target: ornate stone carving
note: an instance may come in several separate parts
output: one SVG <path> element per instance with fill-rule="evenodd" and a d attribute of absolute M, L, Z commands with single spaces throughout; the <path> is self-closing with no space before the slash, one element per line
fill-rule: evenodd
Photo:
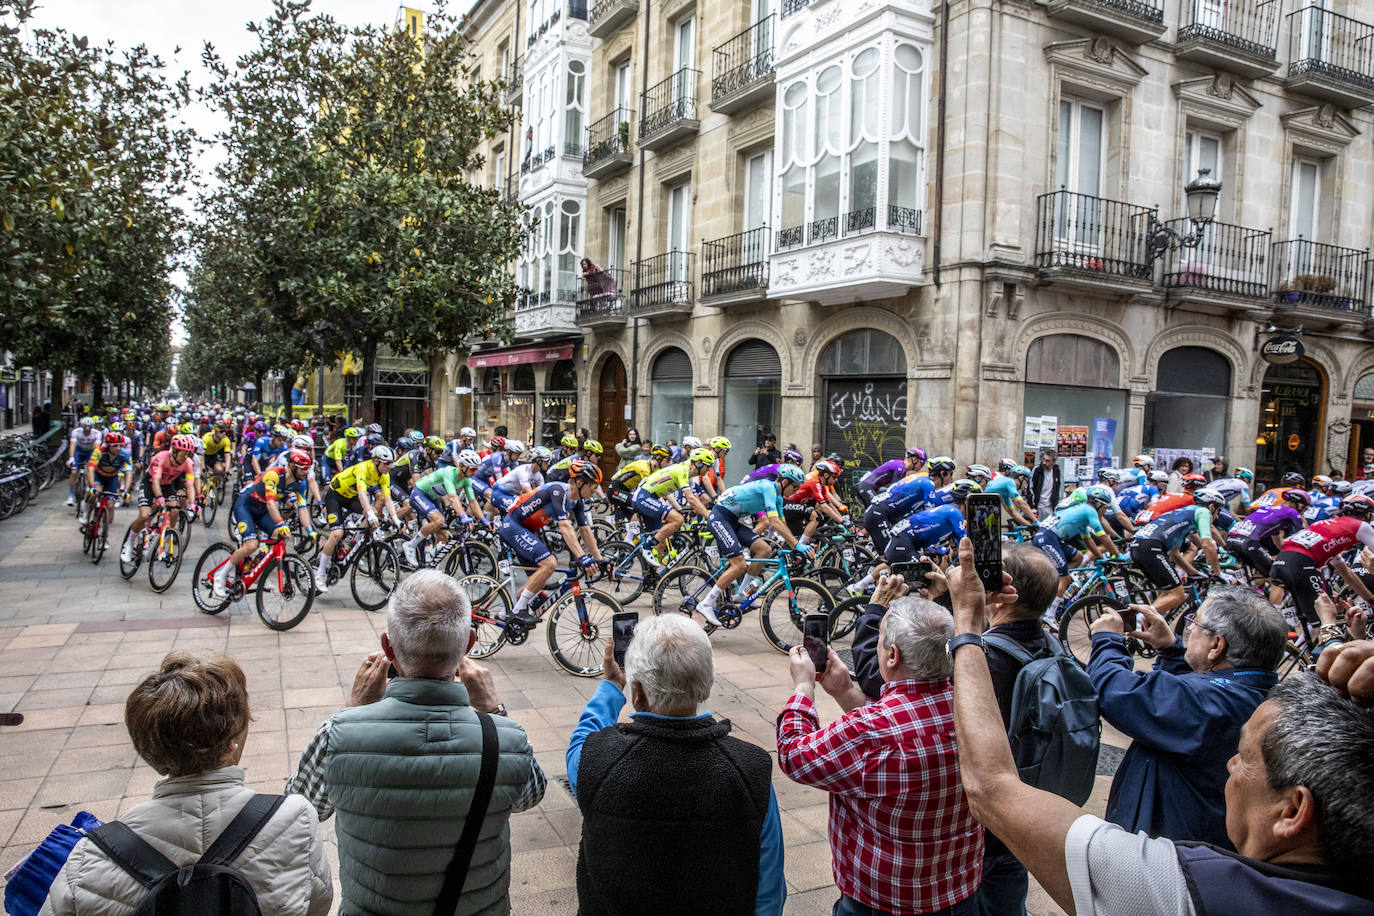
<path fill-rule="evenodd" d="M 1125 332 L 1112 323 L 1104 319 L 1089 319 L 1075 313 L 1061 311 L 1038 316 L 1023 326 L 1017 338 L 1012 363 L 1016 368 L 1018 379 L 1023 381 L 1027 352 L 1031 342 L 1038 337 L 1060 333 L 1078 334 L 1100 340 L 1114 346 L 1120 356 L 1122 378 L 1129 377 L 1135 364 L 1134 351 Z"/>
<path fill-rule="evenodd" d="M 624 175 L 598 183 L 599 193 L 599 199 L 603 202 L 626 196 L 628 188 L 628 179 Z"/>
<path fill-rule="evenodd" d="M 772 266 L 774 283 L 785 286 L 795 284 L 798 280 L 798 272 L 799 262 L 797 258 L 792 258 L 785 260 L 775 261 Z"/>
<path fill-rule="evenodd" d="M 1018 284 L 1013 287 L 1013 295 L 1008 303 L 1007 316 L 1009 320 L 1016 320 L 1018 319 L 1024 305 L 1025 295 L 1025 288 Z"/>
<path fill-rule="evenodd" d="M 1085 49 L 1085 56 L 1099 63 L 1111 65 L 1114 59 L 1116 48 L 1106 37 L 1098 36 Z"/>
<path fill-rule="evenodd" d="M 1347 419 L 1341 418 L 1329 424 L 1327 429 L 1326 456 L 1326 462 L 1329 469 L 1344 471 L 1347 463 L 1351 425 Z"/>
<path fill-rule="evenodd" d="M 834 249 L 814 252 L 808 266 L 807 277 L 811 280 L 816 280 L 834 275 Z"/>
<path fill-rule="evenodd" d="M 901 267 L 910 267 L 921 256 L 921 249 L 905 239 L 898 243 L 887 245 L 887 256 L 896 264 Z"/>
<path fill-rule="evenodd" d="M 1234 86 L 1232 77 L 1228 73 L 1218 72 L 1213 78 L 1207 89 L 1207 94 L 1215 98 L 1229 101 L 1232 97 Z"/>
<path fill-rule="evenodd" d="M 844 273 L 849 276 L 857 271 L 871 269 L 871 245 L 863 244 L 846 248 L 843 253 Z"/>
<path fill-rule="evenodd" d="M 728 130 L 731 139 L 744 135 L 750 134 L 762 129 L 766 126 L 771 130 L 775 117 L 773 108 L 769 106 L 758 108 L 741 118 L 732 118 Z"/>
<path fill-rule="evenodd" d="M 802 327 L 798 327 L 794 332 L 793 337 L 793 344 L 796 348 L 801 349 L 805 348 L 808 338 L 806 330 Z"/>
<path fill-rule="evenodd" d="M 1335 120 L 1335 111 L 1333 106 L 1329 103 L 1322 105 L 1318 111 L 1315 118 L 1317 124 L 1324 128 L 1330 128 L 1334 126 Z"/>
<path fill-rule="evenodd" d="M 712 348 L 712 339 L 708 336 L 704 336 L 701 341 L 702 352 L 707 356 L 710 355 Z"/>
<path fill-rule="evenodd" d="M 985 308 L 985 316 L 989 318 L 993 318 L 997 315 L 1003 296 L 1003 283 L 993 282 L 988 284 L 988 291 L 987 300 Z"/>

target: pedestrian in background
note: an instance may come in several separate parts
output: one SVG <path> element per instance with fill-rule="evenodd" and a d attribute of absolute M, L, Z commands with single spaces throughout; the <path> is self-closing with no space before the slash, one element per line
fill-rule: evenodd
<path fill-rule="evenodd" d="M 1030 488 L 1030 503 L 1036 510 L 1038 518 L 1043 520 L 1053 514 L 1055 506 L 1059 503 L 1062 478 L 1061 470 L 1057 463 L 1055 449 L 1044 449 L 1041 454 L 1041 461 L 1032 472 Z"/>
<path fill-rule="evenodd" d="M 1193 465 L 1192 460 L 1185 456 L 1180 456 L 1172 463 L 1169 480 L 1167 486 L 1167 494 L 1179 493 L 1183 491 L 1182 479 L 1186 475 L 1192 473 Z"/>
<path fill-rule="evenodd" d="M 624 439 L 614 445 L 615 449 L 620 461 L 616 473 L 623 469 L 627 464 L 640 458 L 642 449 L 639 431 L 632 427 L 627 430 Z"/>
<path fill-rule="evenodd" d="M 781 454 L 776 445 L 776 435 L 770 432 L 764 434 L 762 443 L 756 447 L 748 462 L 751 466 L 761 467 L 771 464 L 778 464 L 781 460 Z"/>

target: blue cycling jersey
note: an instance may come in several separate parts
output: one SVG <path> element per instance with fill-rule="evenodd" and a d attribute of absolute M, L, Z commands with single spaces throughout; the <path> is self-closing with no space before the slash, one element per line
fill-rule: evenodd
<path fill-rule="evenodd" d="M 1004 507 L 1011 507 L 1016 500 L 1020 498 L 1020 493 L 1015 481 L 1012 477 L 1004 475 L 993 478 L 984 488 L 984 492 L 996 494 L 1001 498 Z"/>
<path fill-rule="evenodd" d="M 275 447 L 272 446 L 270 437 L 265 436 L 258 439 L 255 443 L 253 449 L 253 456 L 259 459 L 260 464 L 265 465 L 277 456 L 286 450 L 285 444 Z"/>
<path fill-rule="evenodd" d="M 1302 517 L 1305 523 L 1309 525 L 1315 522 L 1335 517 L 1339 504 L 1339 499 L 1328 497 L 1320 497 L 1311 501 L 1309 508 L 1305 510 Z"/>
<path fill-rule="evenodd" d="M 1087 533 L 1098 534 L 1104 533 L 1095 507 L 1084 502 L 1059 510 L 1041 524 L 1051 530 L 1061 539 L 1065 539 L 1083 535 Z"/>
<path fill-rule="evenodd" d="M 1122 511 L 1133 517 L 1137 513 L 1148 506 L 1152 500 L 1145 486 L 1138 485 L 1124 489 L 1117 494 L 1118 503 Z"/>
<path fill-rule="evenodd" d="M 947 539 L 957 540 L 967 535 L 962 510 L 956 505 L 948 504 L 917 511 L 892 527 L 891 532 L 893 537 L 904 536 L 910 538 L 913 546 L 918 549 L 932 547 Z"/>
<path fill-rule="evenodd" d="M 909 515 L 925 506 L 936 489 L 934 482 L 929 476 L 909 475 L 893 484 L 885 491 L 874 499 L 870 506 L 880 511 L 888 520 L 895 520 Z"/>
<path fill-rule="evenodd" d="M 500 479 L 510 467 L 506 451 L 498 450 L 493 452 L 483 460 L 474 476 L 478 479 L 489 482 Z"/>
<path fill-rule="evenodd" d="M 750 518 L 764 514 L 774 518 L 781 516 L 782 510 L 782 503 L 777 484 L 767 480 L 757 480 L 733 487 L 725 491 L 717 500 L 716 505 L 729 511 L 740 518 Z"/>
<path fill-rule="evenodd" d="M 1205 506 L 1194 505 L 1180 508 L 1165 513 L 1136 532 L 1135 539 L 1161 541 L 1170 550 L 1177 549 L 1190 534 L 1196 533 L 1203 538 L 1211 538 L 1212 514 Z"/>

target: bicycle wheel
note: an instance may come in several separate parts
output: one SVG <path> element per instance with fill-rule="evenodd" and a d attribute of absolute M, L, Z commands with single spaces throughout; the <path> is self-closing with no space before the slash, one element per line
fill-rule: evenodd
<path fill-rule="evenodd" d="M 805 572 L 805 577 L 817 581 L 830 593 L 835 605 L 851 597 L 845 588 L 850 583 L 850 578 L 841 568 L 821 566 L 814 566 Z"/>
<path fill-rule="evenodd" d="M 474 541 L 469 541 L 452 551 L 445 560 L 445 573 L 455 578 L 476 575 L 495 577 L 497 568 L 497 561 L 491 549 L 485 545 Z"/>
<path fill-rule="evenodd" d="M 288 630 L 301 622 L 309 613 L 315 593 L 313 572 L 309 564 L 298 556 L 287 554 L 278 559 L 270 562 L 262 572 L 257 584 L 256 605 L 258 614 L 263 623 L 273 630 Z"/>
<path fill-rule="evenodd" d="M 212 528 L 218 505 L 218 500 L 216 496 L 215 489 L 212 487 L 207 490 L 205 496 L 205 500 L 202 506 L 202 521 L 205 527 Z"/>
<path fill-rule="evenodd" d="M 1060 641 L 1085 666 L 1091 657 L 1091 638 L 1090 627 L 1101 615 L 1104 608 L 1108 608 L 1118 611 L 1124 610 L 1127 605 L 1114 597 L 1106 595 L 1091 595 L 1075 601 L 1066 608 L 1060 611 L 1058 622 L 1058 630 Z"/>
<path fill-rule="evenodd" d="M 1276 670 L 1278 679 L 1282 680 L 1291 675 L 1298 674 L 1312 669 L 1314 663 L 1309 653 L 1289 640 L 1285 645 L 1284 655 Z"/>
<path fill-rule="evenodd" d="M 611 541 L 601 545 L 602 555 L 613 563 L 618 572 L 613 580 L 604 580 L 598 584 L 601 589 L 607 592 L 620 603 L 627 605 L 638 599 L 651 584 L 652 571 L 644 557 L 642 552 L 637 552 L 635 547 L 624 541 Z"/>
<path fill-rule="evenodd" d="M 571 674 L 581 677 L 599 677 L 603 671 L 605 647 L 612 634 L 612 616 L 622 610 L 621 605 L 612 597 L 598 590 L 583 588 L 580 595 L 570 593 L 558 601 L 550 611 L 546 625 L 548 647 L 555 661 Z"/>
<path fill-rule="evenodd" d="M 399 583 L 400 575 L 400 562 L 393 550 L 383 542 L 375 542 L 359 547 L 357 558 L 353 564 L 350 576 L 350 587 L 356 603 L 365 610 L 376 611 L 383 607 Z"/>
<path fill-rule="evenodd" d="M 228 597 L 217 599 L 213 596 L 213 584 L 212 579 L 214 571 L 228 561 L 235 549 L 234 545 L 226 542 L 220 542 L 209 545 L 202 553 L 196 565 L 192 585 L 192 594 L 195 605 L 205 614 L 218 614 L 228 608 L 232 599 Z"/>
<path fill-rule="evenodd" d="M 858 622 L 868 603 L 868 598 L 864 596 L 854 596 L 841 601 L 835 605 L 830 614 L 830 645 L 852 673 L 854 667 L 852 652 L 853 642 Z"/>
<path fill-rule="evenodd" d="M 82 545 L 83 553 L 91 554 L 94 539 L 93 534 L 93 520 L 88 519 L 87 522 L 81 525 L 82 541 Z"/>
<path fill-rule="evenodd" d="M 108 537 L 111 523 L 113 519 L 113 507 L 106 506 L 99 516 L 92 545 L 93 563 L 99 564 L 108 547 Z"/>
<path fill-rule="evenodd" d="M 713 583 L 713 577 L 697 567 L 686 566 L 671 569 L 661 577 L 652 595 L 652 609 L 654 614 L 678 612 L 693 616 L 697 603 L 704 598 Z M 703 618 L 703 625 L 708 633 L 716 628 L 705 622 Z"/>
<path fill-rule="evenodd" d="M 128 540 L 133 531 L 133 523 L 131 522 L 126 531 L 120 546 L 121 553 L 119 571 L 122 578 L 129 580 L 137 573 L 141 560 L 141 537 L 135 537 L 132 561 L 126 562 L 123 557 L 123 546 Z"/>
<path fill-rule="evenodd" d="M 468 596 L 472 607 L 471 628 L 476 638 L 467 656 L 477 659 L 486 658 L 498 651 L 506 642 L 506 629 L 500 621 L 511 612 L 512 604 L 509 594 L 494 577 L 479 574 L 465 576 L 457 580 Z"/>
<path fill-rule="evenodd" d="M 829 615 L 835 604 L 830 592 L 820 583 L 810 579 L 800 578 L 790 578 L 791 589 L 786 589 L 783 582 L 777 582 L 763 599 L 759 617 L 761 629 L 767 641 L 778 651 L 786 655 L 794 645 L 800 645 L 802 638 L 802 621 L 806 615 L 816 613 Z"/>
<path fill-rule="evenodd" d="M 156 592 L 161 593 L 166 591 L 176 579 L 182 560 L 182 537 L 175 529 L 170 529 L 156 536 L 149 558 L 148 571 L 150 586 Z"/>

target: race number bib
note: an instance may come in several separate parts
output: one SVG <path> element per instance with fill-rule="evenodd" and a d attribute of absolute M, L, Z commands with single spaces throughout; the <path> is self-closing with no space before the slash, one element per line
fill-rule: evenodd
<path fill-rule="evenodd" d="M 1234 537 L 1247 537 L 1255 530 L 1255 523 L 1249 520 L 1245 520 L 1236 524 L 1231 530 L 1230 534 Z"/>
<path fill-rule="evenodd" d="M 1159 526 L 1156 522 L 1152 522 L 1137 530 L 1136 537 L 1142 539 L 1146 539 L 1154 537 L 1159 532 Z"/>
<path fill-rule="evenodd" d="M 1321 507 L 1314 505 L 1305 510 L 1303 514 L 1304 519 L 1308 522 L 1316 521 L 1321 511 Z"/>
<path fill-rule="evenodd" d="M 1305 548 L 1313 548 L 1322 542 L 1322 535 L 1315 531 L 1309 529 L 1298 532 L 1289 538 L 1289 542 Z"/>

